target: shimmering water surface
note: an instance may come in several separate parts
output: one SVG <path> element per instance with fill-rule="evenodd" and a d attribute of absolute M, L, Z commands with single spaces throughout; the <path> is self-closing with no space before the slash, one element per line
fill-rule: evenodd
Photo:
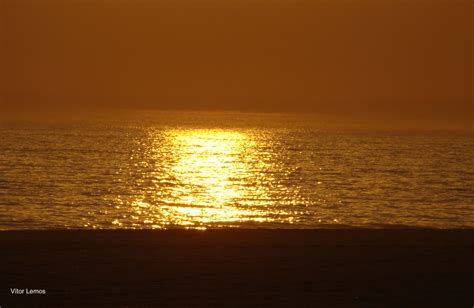
<path fill-rule="evenodd" d="M 474 227 L 474 136 L 470 133 L 369 131 L 329 129 L 309 117 L 286 115 L 227 114 L 213 113 L 143 113 L 118 119 L 90 120 L 65 124 L 3 123 L 0 128 L 0 229 L 97 228 L 213 228 L 218 227 L 285 228 L 426 226 L 431 227 Z"/>

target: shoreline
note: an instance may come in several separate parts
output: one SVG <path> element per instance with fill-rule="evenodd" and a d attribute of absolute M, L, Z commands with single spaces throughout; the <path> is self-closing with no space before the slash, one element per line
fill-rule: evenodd
<path fill-rule="evenodd" d="M 116 306 L 120 307 L 167 306 L 328 306 L 334 307 L 361 306 L 472 306 L 474 302 L 473 282 L 474 272 L 474 229 L 416 229 L 313 229 L 309 230 L 257 229 L 167 230 L 82 230 L 0 231 L 0 274 L 0 305 L 5 307 L 40 306 L 56 307 L 67 306 Z M 13 295 L 10 288 L 37 290 L 45 290 L 45 294 Z"/>

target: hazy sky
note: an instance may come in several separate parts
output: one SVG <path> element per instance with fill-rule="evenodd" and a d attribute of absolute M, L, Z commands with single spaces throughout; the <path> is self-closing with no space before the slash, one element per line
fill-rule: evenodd
<path fill-rule="evenodd" d="M 30 109 L 118 107 L 172 109 L 218 109 L 262 111 L 322 112 L 340 114 L 409 114 L 431 119 L 448 119 L 469 124 L 473 118 L 473 0 L 174 0 L 0 0 L 1 44 L 1 108 L 5 112 Z"/>

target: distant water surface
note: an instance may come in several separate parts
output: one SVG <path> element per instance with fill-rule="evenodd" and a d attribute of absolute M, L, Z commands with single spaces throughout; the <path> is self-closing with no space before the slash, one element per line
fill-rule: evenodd
<path fill-rule="evenodd" d="M 230 227 L 263 228 L 391 227 L 474 227 L 474 137 L 471 133 L 340 130 L 329 128 L 309 117 L 290 115 L 267 115 L 228 113 L 166 113 L 143 113 L 104 120 L 90 120 L 65 124 L 5 123 L 0 126 L 0 229 L 113 228 L 211 228 Z"/>

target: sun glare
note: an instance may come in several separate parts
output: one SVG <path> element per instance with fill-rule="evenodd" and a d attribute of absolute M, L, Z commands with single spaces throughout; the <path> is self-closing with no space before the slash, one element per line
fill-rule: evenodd
<path fill-rule="evenodd" d="M 223 206 L 229 204 L 240 197 L 239 191 L 230 180 L 246 173 L 244 162 L 238 159 L 243 153 L 243 148 L 248 145 L 249 140 L 244 133 L 232 132 L 217 130 L 192 130 L 183 132 L 171 132 L 172 142 L 178 156 L 177 162 L 173 167 L 173 175 L 179 180 L 180 184 L 175 195 L 180 197 L 172 201 L 183 205 L 206 206 Z"/>
<path fill-rule="evenodd" d="M 166 132 L 165 139 L 161 138 L 156 141 L 154 152 L 160 152 L 163 156 L 163 147 L 168 149 L 163 162 L 157 162 L 156 176 L 166 173 L 166 178 L 155 178 L 155 191 L 151 202 L 145 202 L 141 196 L 134 204 L 135 213 L 137 217 L 146 217 L 148 223 L 159 228 L 175 225 L 193 228 L 204 228 L 209 224 L 220 223 L 230 225 L 234 222 L 250 221 L 261 222 L 269 220 L 267 211 L 242 207 L 237 205 L 245 204 L 248 193 L 245 186 L 250 173 L 248 161 L 242 157 L 255 151 L 255 142 L 247 133 L 233 131 L 213 129 L 177 129 Z M 162 163 L 166 168 L 166 172 L 162 172 Z M 265 197 L 265 192 L 260 192 L 261 196 Z"/>

